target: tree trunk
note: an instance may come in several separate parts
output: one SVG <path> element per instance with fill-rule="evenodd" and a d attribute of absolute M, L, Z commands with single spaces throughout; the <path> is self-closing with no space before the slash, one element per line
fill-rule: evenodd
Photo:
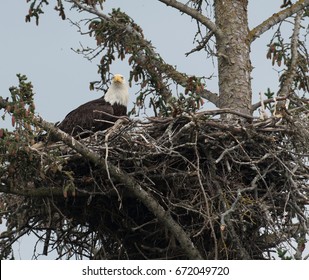
<path fill-rule="evenodd" d="M 215 0 L 215 15 L 216 23 L 223 33 L 223 38 L 217 38 L 218 67 L 219 83 L 219 93 L 220 95 L 219 108 L 229 108 L 236 111 L 247 114 L 251 114 L 251 98 L 252 93 L 251 86 L 251 78 L 250 74 L 252 69 L 250 59 L 250 43 L 248 39 L 248 31 L 249 33 L 247 13 L 248 0 Z"/>

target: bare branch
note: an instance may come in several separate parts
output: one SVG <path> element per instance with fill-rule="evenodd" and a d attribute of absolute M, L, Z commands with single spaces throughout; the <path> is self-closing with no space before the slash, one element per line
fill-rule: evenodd
<path fill-rule="evenodd" d="M 218 37 L 222 38 L 223 34 L 221 30 L 208 18 L 196 10 L 187 6 L 187 5 L 181 3 L 175 0 L 158 0 L 163 3 L 164 3 L 168 6 L 171 6 L 188 15 L 195 19 L 202 24 L 212 31 L 213 31 L 216 37 L 218 38 Z"/>
<path fill-rule="evenodd" d="M 233 115 L 241 117 L 246 119 L 251 120 L 255 119 L 256 118 L 250 115 L 233 110 L 232 110 L 228 108 L 223 108 L 219 109 L 209 110 L 198 112 L 197 115 L 209 115 L 213 116 L 223 114 L 233 114 Z"/>
<path fill-rule="evenodd" d="M 287 18 L 298 12 L 302 10 L 306 7 L 309 6 L 309 0 L 300 0 L 297 2 L 288 8 L 287 8 L 283 10 L 278 13 L 273 14 L 273 15 L 254 28 L 249 32 L 249 38 L 250 42 L 252 42 L 257 38 L 275 25 L 281 22 Z"/>
<path fill-rule="evenodd" d="M 288 97 L 280 97 L 276 98 L 271 98 L 264 100 L 263 101 L 264 105 L 275 102 L 276 100 L 279 101 L 284 100 Z M 251 108 L 252 112 L 253 112 L 258 109 L 261 105 L 261 101 L 258 102 L 252 105 L 252 110 Z"/>

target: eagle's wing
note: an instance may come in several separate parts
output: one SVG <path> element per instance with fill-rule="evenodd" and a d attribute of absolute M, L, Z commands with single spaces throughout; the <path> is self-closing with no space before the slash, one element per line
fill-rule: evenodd
<path fill-rule="evenodd" d="M 58 128 L 74 136 L 86 131 L 93 131 L 104 130 L 112 125 L 115 120 L 113 118 L 114 111 L 112 106 L 102 98 L 100 98 L 88 102 L 71 111 L 59 125 Z"/>

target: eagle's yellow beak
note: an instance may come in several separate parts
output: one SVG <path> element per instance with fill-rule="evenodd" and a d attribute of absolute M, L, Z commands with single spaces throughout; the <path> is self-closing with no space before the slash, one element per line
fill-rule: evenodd
<path fill-rule="evenodd" d="M 115 82 L 122 83 L 124 78 L 123 77 L 122 75 L 117 74 L 113 77 L 113 81 Z"/>

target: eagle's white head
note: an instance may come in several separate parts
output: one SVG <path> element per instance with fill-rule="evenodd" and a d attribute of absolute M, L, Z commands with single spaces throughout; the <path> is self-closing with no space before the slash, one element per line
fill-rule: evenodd
<path fill-rule="evenodd" d="M 111 86 L 110 87 L 106 93 L 104 99 L 112 105 L 116 103 L 124 106 L 127 107 L 129 97 L 128 86 L 125 79 L 123 75 L 119 74 L 115 74 L 112 80 Z"/>

